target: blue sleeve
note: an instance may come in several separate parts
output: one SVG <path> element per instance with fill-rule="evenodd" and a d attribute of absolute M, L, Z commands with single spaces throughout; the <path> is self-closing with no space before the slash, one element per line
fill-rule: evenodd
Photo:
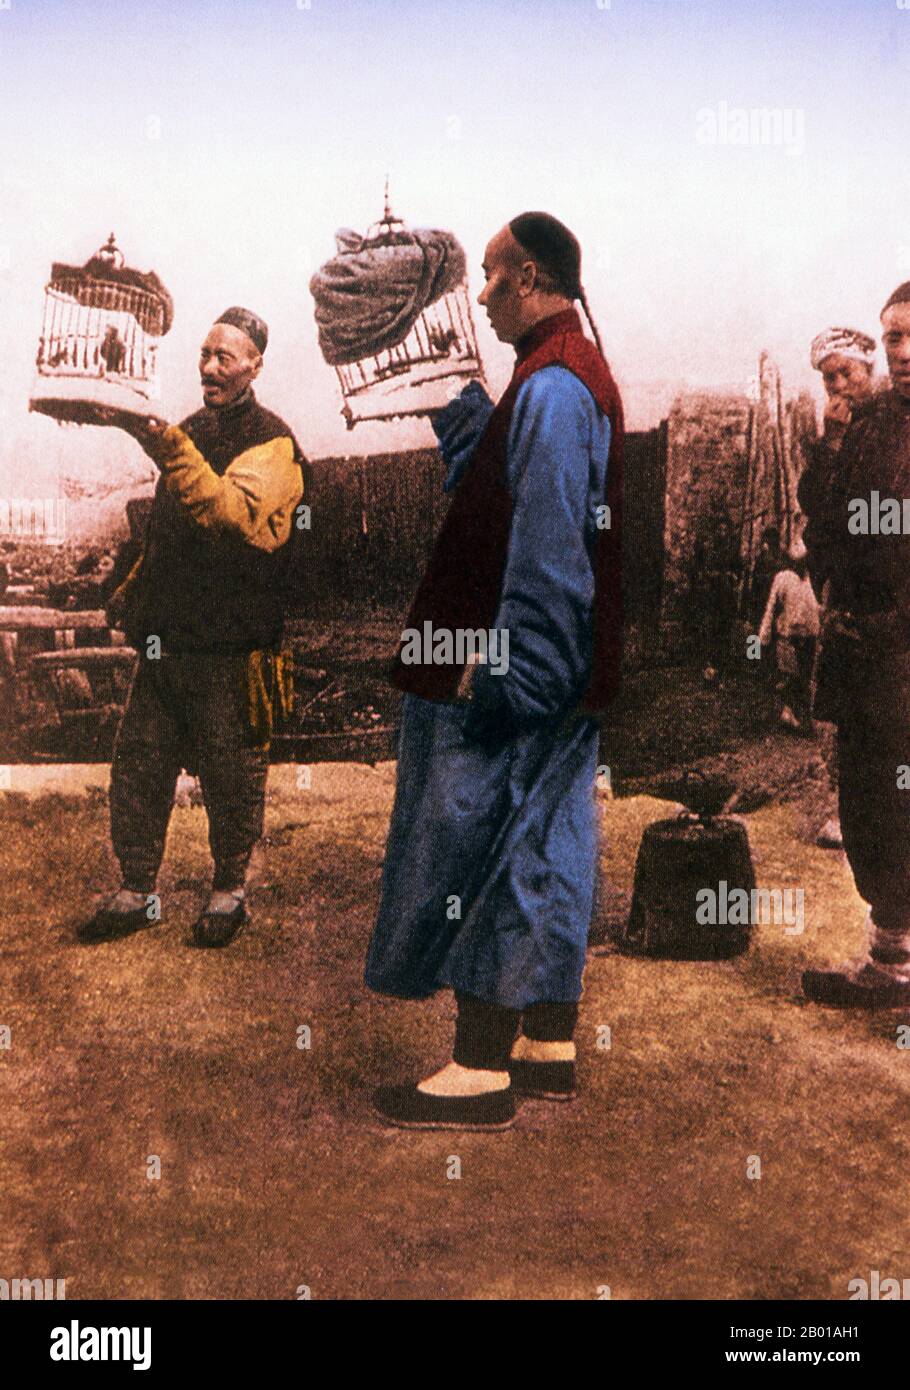
<path fill-rule="evenodd" d="M 503 674 L 496 674 L 490 665 L 479 668 L 474 677 L 475 722 L 482 723 L 486 715 L 518 726 L 563 713 L 581 696 L 590 671 L 594 585 L 593 558 L 597 527 L 597 509 L 605 500 L 610 427 L 583 383 L 566 368 L 557 366 L 540 369 L 521 387 L 514 407 L 507 449 L 508 482 L 514 502 L 507 561 L 496 628 L 508 633 L 508 666 Z"/>
<path fill-rule="evenodd" d="M 493 402 L 479 382 L 472 380 L 465 389 L 444 408 L 430 418 L 439 443 L 440 451 L 447 468 L 444 490 L 448 492 L 457 486 L 470 460 L 494 410 Z"/>

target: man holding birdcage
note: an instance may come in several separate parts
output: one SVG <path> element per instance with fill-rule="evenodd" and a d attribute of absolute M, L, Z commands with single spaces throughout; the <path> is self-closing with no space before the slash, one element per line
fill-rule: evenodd
<path fill-rule="evenodd" d="M 289 701 L 289 675 L 279 643 L 289 595 L 296 509 L 302 495 L 304 458 L 288 425 L 257 402 L 251 385 L 260 372 L 267 341 L 266 323 L 245 308 L 227 309 L 208 333 L 199 356 L 204 406 L 177 426 L 112 409 L 99 412 L 97 422 L 127 429 L 161 469 L 141 558 L 113 598 L 112 608 L 139 654 L 139 665 L 115 745 L 110 792 L 112 842 L 123 874 L 122 888 L 78 932 L 83 941 L 99 941 L 127 935 L 157 918 L 150 910 L 180 769 L 198 773 L 209 820 L 209 840 L 215 864 L 211 896 L 192 933 L 196 946 L 227 946 L 247 920 L 244 883 L 251 852 L 262 831 L 269 744 L 277 711 Z"/>
<path fill-rule="evenodd" d="M 486 247 L 486 284 L 479 298 L 499 339 L 515 346 L 517 361 L 511 384 L 496 407 L 474 382 L 434 420 L 453 498 L 410 612 L 393 680 L 405 692 L 395 800 L 386 854 L 380 909 L 368 951 L 366 983 L 379 993 L 424 1000 L 440 988 L 453 988 L 458 1011 L 452 1061 L 418 1084 L 381 1088 L 377 1103 L 383 1118 L 398 1126 L 501 1129 L 513 1122 L 515 1093 L 568 1101 L 575 1093 L 574 1034 L 593 894 L 597 843 L 594 808 L 600 714 L 618 686 L 621 627 L 619 510 L 621 497 L 622 405 L 600 347 L 584 335 L 574 301 L 587 307 L 580 276 L 580 247 L 571 232 L 548 213 L 528 213 L 512 220 Z M 489 634 L 485 663 L 466 664 L 464 635 Z"/>

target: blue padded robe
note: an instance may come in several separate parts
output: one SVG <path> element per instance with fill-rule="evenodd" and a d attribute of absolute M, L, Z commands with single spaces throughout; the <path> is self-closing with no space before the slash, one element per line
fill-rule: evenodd
<path fill-rule="evenodd" d="M 386 851 L 380 909 L 368 950 L 365 983 L 378 992 L 420 1000 L 444 986 L 505 1007 L 521 1009 L 536 1001 L 575 1002 L 579 997 L 593 897 L 597 845 L 594 806 L 599 727 L 594 719 L 568 716 L 585 688 L 591 658 L 594 579 L 592 568 L 598 509 L 605 496 L 610 427 L 582 382 L 564 366 L 548 366 L 534 373 L 520 388 L 513 410 L 507 446 L 507 481 L 514 509 L 496 628 L 509 633 L 508 671 L 498 676 L 490 665 L 475 670 L 472 704 L 429 701 L 408 693 L 403 700 L 396 791 Z M 450 486 L 456 485 L 493 407 L 476 386 L 468 388 L 436 425 Z M 468 714 L 475 722 L 479 713 L 504 734 L 479 742 L 463 733 Z"/>

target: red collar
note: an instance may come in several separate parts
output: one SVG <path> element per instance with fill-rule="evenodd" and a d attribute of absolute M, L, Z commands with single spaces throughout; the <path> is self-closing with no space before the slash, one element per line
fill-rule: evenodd
<path fill-rule="evenodd" d="M 578 314 L 574 307 L 546 317 L 538 321 L 519 339 L 515 346 L 518 366 L 524 361 L 538 348 L 552 336 L 558 333 L 575 332 L 582 332 L 581 322 Z"/>

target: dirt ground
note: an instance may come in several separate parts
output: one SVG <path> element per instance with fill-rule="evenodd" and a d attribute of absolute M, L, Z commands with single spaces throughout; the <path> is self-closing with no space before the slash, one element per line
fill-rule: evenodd
<path fill-rule="evenodd" d="M 815 749 L 771 734 L 728 755 L 760 805 L 746 816 L 760 884 L 804 888 L 805 932 L 762 926 L 747 957 L 714 965 L 624 959 L 606 946 L 607 924 L 627 908 L 637 847 L 645 825 L 671 808 L 648 795 L 603 801 L 603 874 L 578 1036 L 581 1098 L 572 1106 L 524 1103 L 514 1130 L 494 1136 L 385 1130 L 369 1109 L 375 1083 L 419 1075 L 447 1058 L 453 1007 L 445 994 L 426 1006 L 379 1000 L 362 988 L 362 964 L 375 906 L 394 776 L 393 765 L 318 764 L 309 788 L 298 788 L 292 767 L 273 767 L 266 836 L 251 878 L 252 927 L 226 952 L 195 952 L 185 944 L 208 874 L 204 810 L 192 804 L 176 809 L 162 882 L 163 923 L 121 944 L 76 945 L 72 927 L 116 878 L 106 827 L 106 767 L 13 769 L 12 787 L 1 794 L 0 1024 L 12 1030 L 0 1054 L 0 1277 L 65 1277 L 68 1298 L 294 1299 L 305 1285 L 314 1298 L 595 1298 L 606 1284 L 615 1298 L 846 1298 L 850 1278 L 907 1271 L 909 1052 L 898 1047 L 899 1014 L 865 1017 L 823 1010 L 799 1000 L 800 968 L 839 960 L 858 946 L 864 912 L 841 856 L 811 844 L 828 793 Z M 601 1024 L 610 1026 L 610 1050 L 596 1046 Z"/>

